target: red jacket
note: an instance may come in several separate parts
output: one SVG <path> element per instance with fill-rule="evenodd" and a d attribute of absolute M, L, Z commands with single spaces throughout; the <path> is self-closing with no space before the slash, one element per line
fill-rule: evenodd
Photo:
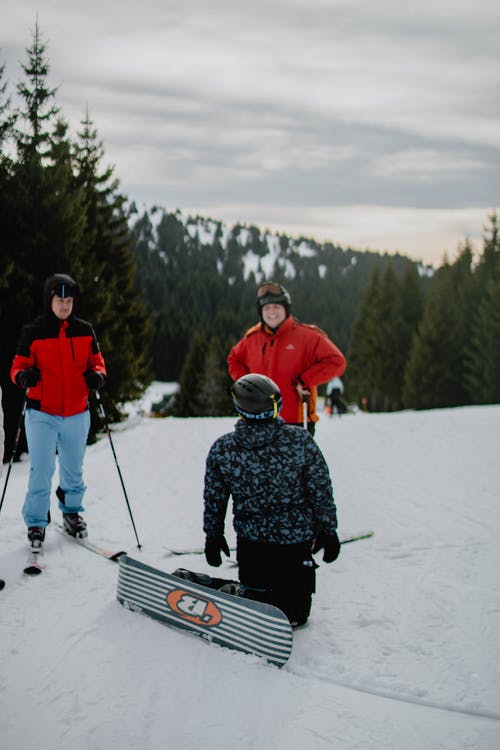
<path fill-rule="evenodd" d="M 87 403 L 89 390 L 82 374 L 89 369 L 106 375 L 105 363 L 99 348 L 92 326 L 88 323 L 72 316 L 63 322 L 50 313 L 46 313 L 23 327 L 11 370 L 11 379 L 15 382 L 16 375 L 25 368 L 36 367 L 40 372 L 41 378 L 36 385 L 28 389 L 28 407 L 38 409 L 52 415 L 67 417 L 83 412 L 89 407 Z"/>
<path fill-rule="evenodd" d="M 263 323 L 258 324 L 248 330 L 245 335 L 231 350 L 227 360 L 231 377 L 235 380 L 250 372 L 262 374 L 271 378 L 280 387 L 283 403 L 280 415 L 287 423 L 303 423 L 302 403 L 296 390 L 296 384 L 300 383 L 309 389 L 311 393 L 308 405 L 308 418 L 315 423 L 318 419 L 316 413 L 317 385 L 325 383 L 334 377 L 342 375 L 346 367 L 346 361 L 342 353 L 317 326 L 297 322 L 293 317 L 289 316 L 274 333 Z"/>

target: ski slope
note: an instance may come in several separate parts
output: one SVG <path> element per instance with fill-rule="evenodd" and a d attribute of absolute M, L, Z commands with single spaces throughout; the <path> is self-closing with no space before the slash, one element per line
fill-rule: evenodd
<path fill-rule="evenodd" d="M 373 529 L 374 537 L 345 546 L 336 564 L 320 566 L 309 626 L 295 632 L 291 659 L 281 670 L 255 657 L 227 650 L 122 608 L 116 600 L 118 566 L 81 548 L 51 526 L 47 531 L 43 574 L 34 580 L 22 576 L 27 544 L 20 514 L 30 465 L 28 459 L 13 465 L 0 522 L 0 575 L 7 583 L 0 595 L 0 747 L 52 750 L 158 750 L 166 748 L 240 750 L 498 750 L 500 746 L 500 544 L 499 406 L 374 415 L 322 416 L 316 436 L 331 469 L 342 534 Z M 202 492 L 205 457 L 212 442 L 235 424 L 233 418 L 157 419 L 135 416 L 112 434 L 142 548 L 138 549 L 107 437 L 86 451 L 86 515 L 92 540 L 114 550 L 126 549 L 130 555 L 169 572 L 180 566 L 211 573 L 202 556 L 171 557 L 168 549 L 202 546 Z M 226 564 L 218 574 L 233 577 L 235 569 Z M 228 541 L 235 543 L 229 516 L 226 526 Z"/>

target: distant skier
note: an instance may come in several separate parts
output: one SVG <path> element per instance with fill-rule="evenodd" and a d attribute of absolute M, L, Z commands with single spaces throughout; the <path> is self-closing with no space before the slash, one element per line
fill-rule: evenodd
<path fill-rule="evenodd" d="M 315 589 L 315 562 L 311 554 L 324 549 L 323 560 L 328 563 L 335 561 L 341 551 L 337 531 L 337 516 L 328 466 L 320 450 L 308 432 L 286 424 L 279 416 L 282 401 L 279 387 L 269 378 L 259 374 L 248 374 L 237 380 L 231 388 L 235 408 L 240 417 L 233 432 L 223 435 L 212 446 L 207 457 L 204 494 L 204 529 L 206 536 L 205 555 L 210 566 L 221 566 L 221 553 L 230 554 L 224 534 L 225 518 L 229 497 L 232 496 L 233 522 L 237 537 L 237 558 L 240 585 L 225 590 L 277 606 L 286 614 L 294 627 L 307 622 Z"/>
<path fill-rule="evenodd" d="M 28 490 L 23 508 L 23 515 L 32 549 L 39 549 L 43 543 L 49 515 L 51 486 L 57 455 L 59 460 L 59 486 L 56 492 L 65 528 L 70 535 L 83 537 L 87 535 L 86 524 L 80 514 L 83 510 L 82 500 L 86 488 L 83 479 L 83 463 L 90 422 L 88 406 L 89 389 L 102 387 L 106 373 L 105 364 L 92 326 L 73 315 L 74 302 L 80 291 L 76 282 L 67 274 L 55 274 L 46 280 L 43 295 L 44 313 L 29 324 L 23 327 L 11 370 L 11 378 L 19 386 L 27 389 L 27 403 L 25 425 L 30 461 Z"/>
<path fill-rule="evenodd" d="M 291 315 L 291 298 L 289 292 L 280 284 L 271 281 L 262 283 L 257 292 L 257 306 L 260 322 L 248 330 L 240 341 L 233 346 L 228 357 L 229 374 L 234 381 L 248 373 L 260 373 L 273 379 L 279 387 L 283 401 L 282 417 L 288 423 L 304 427 L 303 403 L 307 402 L 307 429 L 313 436 L 318 418 L 316 413 L 317 387 L 337 375 L 342 375 L 346 367 L 346 361 L 343 354 L 321 329 L 314 325 L 300 322 Z"/>
<path fill-rule="evenodd" d="M 347 412 L 347 407 L 342 397 L 344 392 L 344 388 L 343 383 L 340 377 L 336 377 L 327 383 L 326 394 L 327 405 L 329 408 L 330 415 L 333 416 L 336 411 L 339 416 Z"/>

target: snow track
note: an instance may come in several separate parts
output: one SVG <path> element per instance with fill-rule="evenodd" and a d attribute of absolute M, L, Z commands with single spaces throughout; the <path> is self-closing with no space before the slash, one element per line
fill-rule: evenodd
<path fill-rule="evenodd" d="M 320 564 L 310 624 L 295 633 L 291 660 L 280 670 L 255 657 L 220 648 L 124 609 L 115 599 L 119 567 L 78 546 L 48 527 L 43 575 L 33 580 L 22 577 L 28 546 L 20 514 L 29 468 L 27 461 L 14 465 L 0 521 L 0 576 L 7 583 L 0 595 L 0 701 L 2 748 L 41 746 L 56 750 L 109 750 L 110 746 L 134 750 L 158 750 L 168 747 L 216 750 L 402 750 L 497 750 L 500 746 L 500 664 L 498 660 L 500 529 L 498 446 L 500 406 L 321 420 L 316 437 L 331 467 L 342 532 L 371 527 L 375 537 L 345 547 L 335 565 Z M 91 540 L 109 549 L 124 549 L 148 563 L 171 572 L 180 560 L 164 558 L 165 548 L 198 547 L 203 543 L 200 518 L 204 463 L 211 442 L 234 425 L 233 419 L 144 420 L 116 433 L 114 441 L 144 550 L 139 554 L 107 440 L 90 447 L 86 457 L 87 518 Z M 201 555 L 182 558 L 182 566 L 210 573 Z M 235 570 L 224 564 L 217 575 L 233 577 Z M 226 527 L 229 544 L 235 545 L 229 522 Z"/>

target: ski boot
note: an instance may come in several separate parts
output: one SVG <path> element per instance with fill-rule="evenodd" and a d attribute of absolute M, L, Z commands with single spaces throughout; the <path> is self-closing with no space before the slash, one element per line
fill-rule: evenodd
<path fill-rule="evenodd" d="M 84 539 L 88 536 L 86 523 L 80 515 L 76 513 L 63 513 L 63 525 L 66 532 L 71 536 L 77 539 Z"/>
<path fill-rule="evenodd" d="M 30 542 L 31 550 L 32 552 L 37 553 L 41 551 L 42 547 L 45 537 L 45 527 L 29 527 L 27 535 Z"/>
<path fill-rule="evenodd" d="M 219 588 L 220 591 L 234 596 L 240 597 L 244 597 L 247 590 L 245 586 L 240 583 L 236 581 L 232 581 L 226 583 Z"/>
<path fill-rule="evenodd" d="M 202 573 L 198 573 L 182 568 L 178 568 L 171 574 L 177 577 L 201 585 L 208 587 L 213 587 L 211 586 L 213 579 L 211 576 Z"/>
<path fill-rule="evenodd" d="M 224 590 L 224 586 L 238 586 L 241 585 L 237 582 L 226 579 L 216 578 L 206 574 L 192 571 L 182 568 L 178 568 L 171 574 L 177 577 L 215 590 Z"/>

